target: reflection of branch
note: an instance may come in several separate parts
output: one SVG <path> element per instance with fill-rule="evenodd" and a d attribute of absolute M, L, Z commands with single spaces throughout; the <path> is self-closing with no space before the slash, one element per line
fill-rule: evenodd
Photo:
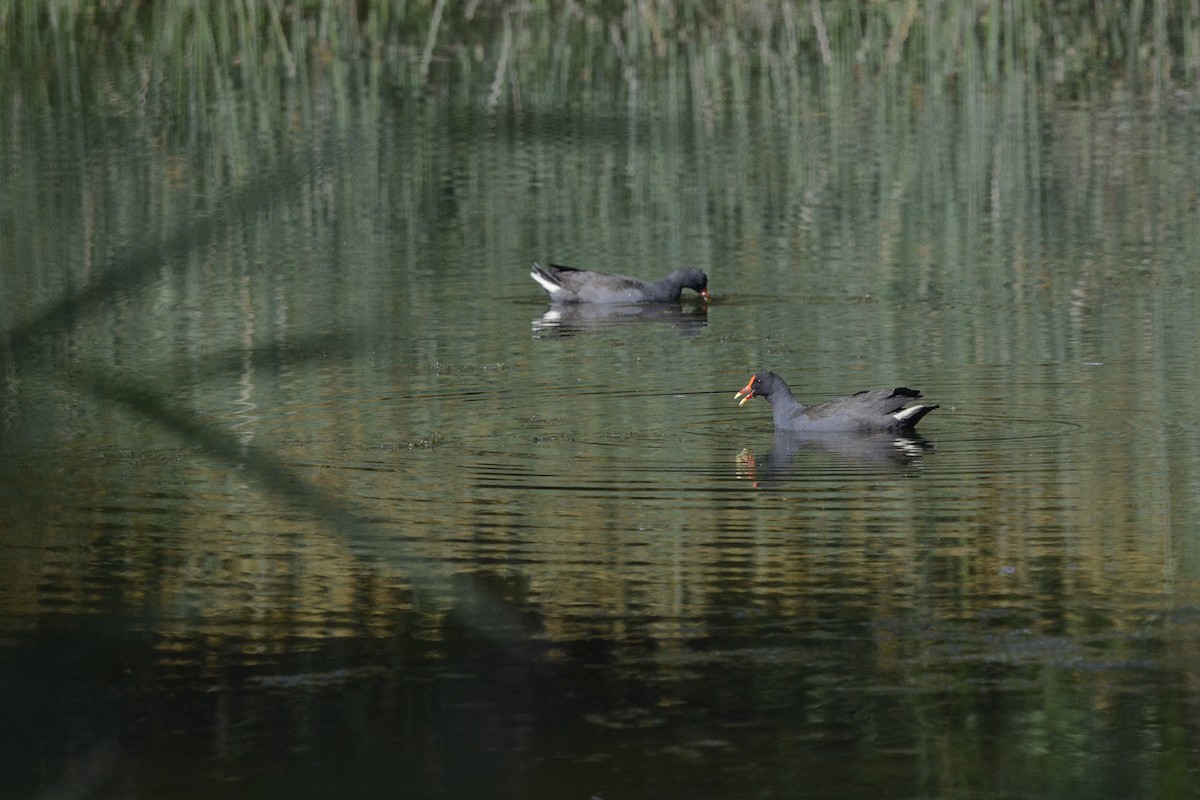
<path fill-rule="evenodd" d="M 119 294 L 142 289 L 162 278 L 164 270 L 180 268 L 188 254 L 201 253 L 249 219 L 294 199 L 307 174 L 314 174 L 318 165 L 283 159 L 269 172 L 231 193 L 227 202 L 159 241 L 149 243 L 115 260 L 115 264 L 75 292 L 40 310 L 0 335 L 0 369 L 14 374 L 23 360 L 36 355 L 35 337 L 66 328 Z M 158 424 L 214 460 L 239 469 L 271 493 L 303 511 L 344 537 L 362 537 L 371 532 L 362 520 L 367 516 L 346 501 L 307 482 L 291 466 L 265 449 L 246 446 L 244 435 L 207 425 L 185 408 L 174 407 L 168 398 L 142 382 L 124 383 L 111 376 L 83 373 L 77 384 L 97 398 Z M 451 594 L 463 607 L 458 613 L 479 635 L 491 638 L 515 660 L 533 664 L 539 653 L 530 624 L 509 605 L 494 599 L 469 584 L 453 586 L 435 580 L 431 562 L 405 559 L 403 566 L 416 590 Z M 241 347 L 204 360 L 204 375 L 239 373 L 260 363 L 275 363 L 281 350 L 318 357 L 335 348 L 345 348 L 347 334 L 323 334 L 248 352 Z M 188 377 L 198 377 L 191 368 Z"/>
<path fill-rule="evenodd" d="M 821 52 L 822 61 L 825 66 L 830 66 L 832 61 L 832 56 L 828 33 L 827 29 L 824 22 L 819 0 L 811 0 L 811 12 L 815 30 L 816 30 Z"/>
<path fill-rule="evenodd" d="M 504 80 L 508 71 L 508 64 L 512 39 L 511 13 L 505 13 L 503 17 L 504 23 L 503 36 L 501 44 L 501 50 L 486 106 L 486 110 L 491 114 L 495 111 L 499 102 Z"/>
<path fill-rule="evenodd" d="M 422 86 L 426 83 L 435 44 L 440 26 L 440 22 L 445 4 L 445 0 L 437 0 L 434 7 L 429 29 L 419 68 L 419 81 Z"/>
<path fill-rule="evenodd" d="M 297 73 L 296 63 L 288 45 L 281 21 L 279 8 L 277 3 L 268 2 L 267 7 L 270 14 L 271 25 L 276 38 L 276 44 L 280 49 L 283 56 L 289 78 L 295 78 Z"/>
<path fill-rule="evenodd" d="M 81 376 L 80 384 L 98 398 L 124 408 L 142 417 L 157 423 L 200 451 L 218 460 L 234 464 L 256 478 L 271 492 L 307 510 L 337 530 L 346 531 L 358 526 L 355 516 L 332 496 L 304 481 L 284 462 L 262 449 L 242 446 L 241 438 L 207 426 L 187 411 L 172 407 L 166 398 L 143 384 L 129 385 L 99 374 Z"/>
<path fill-rule="evenodd" d="M 368 526 L 363 520 L 367 515 L 348 502 L 307 482 L 286 462 L 261 448 L 246 447 L 241 436 L 218 430 L 204 424 L 188 412 L 172 407 L 165 397 L 142 385 L 127 385 L 98 374 L 82 376 L 80 384 L 98 398 L 126 409 L 158 424 L 213 459 L 235 466 L 270 492 L 317 519 L 343 538 L 358 539 L 368 536 Z M 540 651 L 536 643 L 536 631 L 527 620 L 508 605 L 494 599 L 469 582 L 437 586 L 427 561 L 406 557 L 402 565 L 416 590 L 454 592 L 456 611 L 477 634 L 490 638 L 516 660 L 527 663 L 535 662 Z M 402 547 L 398 541 L 392 541 L 393 548 Z"/>
<path fill-rule="evenodd" d="M 895 67 L 899 62 L 904 45 L 908 38 L 909 33 L 918 11 L 917 0 L 909 0 L 902 18 L 894 30 L 887 47 L 884 66 L 888 69 Z"/>
<path fill-rule="evenodd" d="M 174 259 L 192 253 L 205 251 L 212 242 L 243 221 L 244 216 L 268 209 L 285 198 L 292 198 L 303 176 L 295 163 L 285 162 L 264 176 L 245 185 L 226 208 L 203 217 L 163 241 L 146 245 L 126 255 L 119 265 L 99 275 L 76 293 L 44 309 L 7 332 L 13 337 L 14 357 L 19 359 L 29 337 L 47 332 L 48 328 L 65 327 L 87 311 L 89 307 L 118 293 L 140 288 L 161 277 L 161 270 Z"/>

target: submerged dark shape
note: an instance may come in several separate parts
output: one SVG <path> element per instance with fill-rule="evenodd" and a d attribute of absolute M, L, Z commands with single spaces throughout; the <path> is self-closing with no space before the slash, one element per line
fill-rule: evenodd
<path fill-rule="evenodd" d="M 683 288 L 693 289 L 706 301 L 712 299 L 707 287 L 707 276 L 703 271 L 690 267 L 677 269 L 658 281 L 650 282 L 628 276 L 577 269 L 558 265 L 543 266 L 534 262 L 530 275 L 548 292 L 553 303 L 593 303 L 606 304 L 663 303 L 679 301 Z"/>
<path fill-rule="evenodd" d="M 853 395 L 807 406 L 798 402 L 785 382 L 773 372 L 763 371 L 753 375 L 747 385 L 735 395 L 743 406 L 752 397 L 764 397 L 772 406 L 775 427 L 777 431 L 824 433 L 910 433 L 919 421 L 938 405 L 905 405 L 923 395 L 918 391 L 903 387 L 885 390 L 861 391 Z"/>

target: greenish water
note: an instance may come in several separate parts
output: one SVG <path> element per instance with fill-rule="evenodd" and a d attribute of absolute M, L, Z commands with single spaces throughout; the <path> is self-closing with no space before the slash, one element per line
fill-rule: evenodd
<path fill-rule="evenodd" d="M 1195 797 L 1200 701 L 1193 676 L 1200 637 L 1200 445 L 1197 441 L 1200 131 L 1187 94 L 1057 98 L 1014 68 L 977 91 L 904 70 L 863 79 L 841 48 L 825 72 L 794 74 L 777 51 L 759 69 L 704 71 L 737 48 L 667 61 L 639 78 L 572 84 L 581 57 L 518 63 L 496 99 L 492 56 L 441 48 L 422 87 L 412 53 L 308 54 L 291 42 L 301 73 L 218 79 L 210 94 L 117 59 L 82 72 L 22 70 L 6 77 L 0 159 L 0 521 L 0 795 L 23 798 L 256 797 Z M 777 439 L 765 402 L 738 408 L 732 394 L 760 367 L 780 372 L 804 400 L 907 384 L 939 404 L 915 442 Z M 527 271 L 535 259 L 656 277 L 683 263 L 705 268 L 716 300 L 626 314 L 552 313 Z"/>

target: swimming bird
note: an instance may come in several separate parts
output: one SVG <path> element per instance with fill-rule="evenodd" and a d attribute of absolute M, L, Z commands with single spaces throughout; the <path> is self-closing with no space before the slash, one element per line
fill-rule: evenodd
<path fill-rule="evenodd" d="M 530 275 L 549 293 L 551 301 L 557 303 L 600 303 L 604 304 L 639 303 L 665 303 L 678 301 L 684 288 L 694 289 L 706 302 L 712 298 L 707 288 L 707 276 L 702 270 L 689 267 L 677 269 L 658 281 L 650 282 L 627 276 L 579 269 L 556 265 L 544 266 L 534 263 Z"/>
<path fill-rule="evenodd" d="M 772 405 L 775 430 L 780 431 L 859 433 L 910 433 L 923 417 L 939 406 L 935 405 L 905 405 L 923 395 L 918 391 L 903 387 L 887 390 L 861 391 L 853 395 L 807 406 L 797 401 L 782 378 L 770 371 L 755 373 L 745 387 L 735 394 L 741 406 L 754 397 L 763 397 Z"/>

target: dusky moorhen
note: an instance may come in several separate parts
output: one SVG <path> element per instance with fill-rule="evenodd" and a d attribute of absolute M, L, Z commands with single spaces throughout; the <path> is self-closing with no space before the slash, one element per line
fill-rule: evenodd
<path fill-rule="evenodd" d="M 688 267 L 675 270 L 659 281 L 650 282 L 627 276 L 579 269 L 557 265 L 543 266 L 534 262 L 530 275 L 549 293 L 551 301 L 557 303 L 600 303 L 604 304 L 637 303 L 665 303 L 679 301 L 683 287 L 693 289 L 706 301 L 712 299 L 707 287 L 707 276 L 702 270 Z"/>
<path fill-rule="evenodd" d="M 907 403 L 923 396 L 919 391 L 903 387 L 887 390 L 861 391 L 853 395 L 807 406 L 798 402 L 785 382 L 773 372 L 765 371 L 754 374 L 747 385 L 735 395 L 741 406 L 754 397 L 764 397 L 772 406 L 775 430 L 780 431 L 859 433 L 910 433 L 923 417 L 939 406 L 935 405 L 914 405 L 905 407 Z"/>

